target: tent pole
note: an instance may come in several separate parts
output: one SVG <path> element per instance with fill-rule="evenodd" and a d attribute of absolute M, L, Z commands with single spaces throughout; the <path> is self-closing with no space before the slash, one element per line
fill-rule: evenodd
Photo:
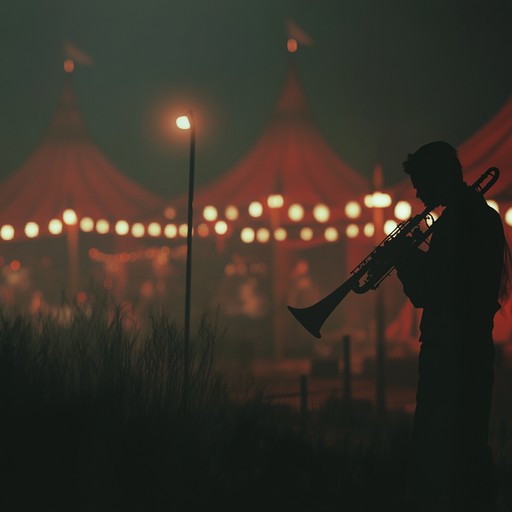
<path fill-rule="evenodd" d="M 69 285 L 71 297 L 74 297 L 78 291 L 79 287 L 79 265 L 78 242 L 78 237 L 79 233 L 78 224 L 74 224 L 72 225 L 67 225 L 67 242 L 68 258 L 69 280 Z"/>

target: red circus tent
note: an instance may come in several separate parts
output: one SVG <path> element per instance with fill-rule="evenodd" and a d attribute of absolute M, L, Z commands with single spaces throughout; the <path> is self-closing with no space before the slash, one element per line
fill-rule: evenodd
<path fill-rule="evenodd" d="M 465 175 L 468 183 L 473 183 L 488 167 L 498 167 L 500 171 L 500 178 L 487 194 L 489 198 L 504 197 L 508 195 L 508 200 L 512 200 L 512 96 L 496 114 L 476 132 L 458 147 L 459 156 L 463 165 Z"/>
<path fill-rule="evenodd" d="M 369 191 L 369 182 L 340 159 L 324 140 L 314 122 L 309 105 L 299 80 L 296 69 L 292 63 L 272 116 L 265 130 L 249 152 L 235 165 L 214 181 L 196 190 L 194 196 L 194 209 L 197 213 L 196 223 L 207 222 L 202 216 L 205 206 L 214 206 L 219 214 L 214 221 L 225 220 L 229 227 L 228 235 L 237 232 L 246 225 L 255 229 L 261 226 L 279 225 L 288 231 L 284 245 L 303 247 L 325 242 L 324 233 L 326 228 L 334 226 L 343 234 L 342 228 L 347 219 L 344 210 L 347 202 Z M 283 205 L 273 209 L 268 206 L 268 198 L 272 195 L 280 195 L 283 199 Z M 289 213 L 291 205 L 300 205 L 303 213 L 299 220 L 291 220 Z M 306 226 L 312 227 L 312 237 L 302 241 L 298 235 L 299 229 Z M 329 214 L 317 221 L 314 208 L 319 205 L 327 206 Z M 261 215 L 251 217 L 247 208 L 254 202 L 261 204 Z M 185 219 L 186 196 L 175 202 Z M 237 211 L 236 220 L 229 212 Z"/>
<path fill-rule="evenodd" d="M 62 219 L 63 210 L 74 209 L 79 219 L 88 216 L 94 221 L 103 219 L 111 223 L 120 219 L 136 220 L 145 212 L 164 207 L 164 201 L 124 176 L 105 156 L 92 140 L 76 104 L 72 86 L 66 81 L 57 110 L 46 134 L 41 143 L 23 165 L 10 177 L 0 185 L 0 226 L 8 225 L 14 227 L 14 240 L 26 238 L 24 231 L 27 222 L 36 222 L 39 227 L 39 236 L 50 236 L 48 224 L 51 219 Z"/>
<path fill-rule="evenodd" d="M 341 159 L 324 140 L 315 122 L 293 61 L 290 61 L 289 69 L 279 96 L 263 133 L 244 157 L 213 182 L 197 188 L 194 195 L 194 226 L 200 236 L 215 236 L 218 243 L 236 251 L 244 250 L 253 254 L 268 245 L 273 272 L 272 289 L 274 332 L 276 355 L 280 357 L 280 346 L 295 328 L 302 330 L 286 309 L 297 270 L 303 268 L 302 252 L 329 243 L 333 250 L 338 249 L 337 258 L 338 267 L 327 273 L 325 261 L 327 250 L 322 250 L 322 269 L 311 268 L 330 279 L 330 287 L 338 272 L 343 279 L 347 277 L 344 265 L 345 229 L 348 223 L 353 222 L 345 213 L 346 203 L 369 192 L 369 182 Z M 186 219 L 187 196 L 175 200 L 177 219 Z M 218 222 L 228 229 L 224 234 L 214 234 Z"/>
<path fill-rule="evenodd" d="M 63 88 L 59 104 L 45 137 L 33 153 L 19 169 L 0 185 L 0 229 L 1 261 L 8 257 L 21 260 L 31 268 L 31 279 L 36 280 L 40 274 L 51 276 L 44 260 L 51 261 L 54 278 L 47 277 L 44 284 L 38 284 L 49 295 L 56 285 L 75 293 L 92 277 L 79 268 L 91 243 L 101 242 L 118 249 L 120 237 L 103 237 L 114 232 L 115 223 L 120 220 L 133 223 L 143 217 L 146 212 L 164 208 L 164 200 L 143 188 L 123 175 L 107 158 L 92 140 L 75 101 L 72 85 L 68 76 Z M 31 248 L 35 238 L 46 240 L 45 246 L 38 245 L 38 251 Z M 63 269 L 67 266 L 68 276 L 64 277 Z M 62 241 L 66 243 L 67 249 L 62 250 Z M 53 253 L 53 258 L 46 257 L 48 252 Z M 128 239 L 121 244 L 134 243 Z M 8 296 L 13 292 L 7 287 Z M 78 242 L 83 237 L 86 243 Z"/>

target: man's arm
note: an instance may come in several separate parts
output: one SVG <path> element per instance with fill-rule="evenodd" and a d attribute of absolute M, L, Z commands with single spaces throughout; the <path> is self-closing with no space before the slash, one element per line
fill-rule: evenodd
<path fill-rule="evenodd" d="M 404 292 L 408 296 L 415 308 L 424 308 L 428 302 L 430 297 L 430 286 L 432 282 L 430 268 L 430 259 L 428 253 L 416 248 L 409 248 L 403 256 L 396 261 L 395 265 L 398 277 L 402 283 Z"/>

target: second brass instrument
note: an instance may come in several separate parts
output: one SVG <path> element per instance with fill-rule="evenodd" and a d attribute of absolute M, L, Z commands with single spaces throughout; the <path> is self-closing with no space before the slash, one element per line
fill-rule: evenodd
<path fill-rule="evenodd" d="M 428 239 L 435 227 L 435 223 L 431 214 L 431 209 L 427 207 L 423 212 L 401 223 L 365 258 L 351 271 L 351 275 L 347 280 L 318 302 L 308 307 L 300 308 L 288 306 L 289 310 L 307 331 L 317 338 L 321 338 L 320 329 L 329 316 L 351 291 L 360 294 L 377 289 L 383 280 L 391 274 L 395 268 L 393 261 L 399 250 L 407 243 L 408 247 L 417 248 Z M 483 195 L 492 187 L 499 177 L 499 168 L 491 167 L 472 185 L 473 189 Z M 428 218 L 432 223 L 423 231 L 420 226 L 424 221 L 428 226 Z"/>

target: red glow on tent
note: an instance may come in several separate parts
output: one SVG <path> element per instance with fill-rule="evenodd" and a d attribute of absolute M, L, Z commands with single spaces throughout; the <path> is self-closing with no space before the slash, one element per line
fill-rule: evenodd
<path fill-rule="evenodd" d="M 12 260 L 10 264 L 10 267 L 12 271 L 19 271 L 21 267 L 21 263 L 17 260 Z"/>

